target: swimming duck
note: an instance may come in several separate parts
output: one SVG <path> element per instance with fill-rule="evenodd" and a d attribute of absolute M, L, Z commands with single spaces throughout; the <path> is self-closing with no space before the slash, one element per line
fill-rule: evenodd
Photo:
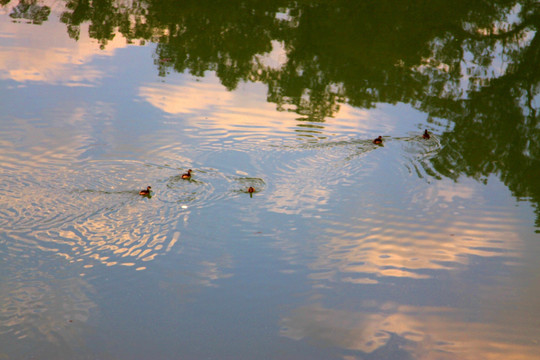
<path fill-rule="evenodd" d="M 430 133 L 429 135 L 427 128 L 422 136 L 424 139 L 429 139 L 430 137 Z"/>
<path fill-rule="evenodd" d="M 377 144 L 382 144 L 383 141 L 382 136 L 380 136 L 372 141 L 374 142 L 372 143 Z"/>
<path fill-rule="evenodd" d="M 248 193 L 250 193 L 250 194 L 256 191 L 255 190 L 253 187 L 249 187 L 248 189 Z"/>
<path fill-rule="evenodd" d="M 191 174 L 192 170 L 190 168 L 187 172 L 187 173 L 182 174 L 181 178 L 184 179 L 189 179 L 191 178 Z"/>
<path fill-rule="evenodd" d="M 146 196 L 150 195 L 150 192 L 151 186 L 147 186 L 147 189 L 145 190 L 141 190 L 139 193 L 139 195 Z"/>

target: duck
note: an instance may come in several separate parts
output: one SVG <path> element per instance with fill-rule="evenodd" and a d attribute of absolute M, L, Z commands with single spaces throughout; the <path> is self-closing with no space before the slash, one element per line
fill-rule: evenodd
<path fill-rule="evenodd" d="M 182 174 L 181 177 L 183 179 L 189 179 L 191 178 L 191 174 L 192 170 L 190 168 L 186 173 Z"/>
<path fill-rule="evenodd" d="M 247 191 L 249 192 L 247 193 L 251 193 L 250 194 L 255 192 L 255 189 L 254 188 L 250 186 Z"/>
<path fill-rule="evenodd" d="M 427 129 L 426 129 L 422 136 L 424 139 L 428 139 L 430 138 L 430 134 L 429 134 Z"/>
<path fill-rule="evenodd" d="M 374 139 L 373 142 L 375 144 L 382 144 L 383 141 L 382 136 L 378 136 L 378 138 Z"/>
<path fill-rule="evenodd" d="M 139 193 L 139 195 L 146 196 L 150 195 L 151 190 L 151 186 L 147 186 L 147 189 L 143 190 L 142 189 Z"/>

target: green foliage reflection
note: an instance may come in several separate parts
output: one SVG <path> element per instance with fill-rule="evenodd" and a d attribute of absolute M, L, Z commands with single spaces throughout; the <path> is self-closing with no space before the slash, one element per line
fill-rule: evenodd
<path fill-rule="evenodd" d="M 21 0 L 16 7 L 14 7 L 12 11 L 9 15 L 15 21 L 23 21 L 34 24 L 41 24 L 45 21 L 47 21 L 51 11 L 50 7 L 46 6 L 42 6 L 38 4 L 36 0 Z M 0 5 L 5 5 L 9 3 L 9 0 L 1 0 Z"/>

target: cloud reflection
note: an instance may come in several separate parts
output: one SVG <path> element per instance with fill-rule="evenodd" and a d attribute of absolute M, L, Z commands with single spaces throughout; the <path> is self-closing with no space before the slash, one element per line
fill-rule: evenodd
<path fill-rule="evenodd" d="M 312 280 L 318 303 L 300 307 L 283 317 L 281 335 L 289 338 L 357 352 L 358 357 L 349 354 L 351 359 L 382 359 L 387 358 L 420 359 L 534 359 L 539 346 L 536 331 L 538 325 L 531 302 L 538 292 L 537 282 L 528 279 L 516 284 L 519 259 L 525 256 L 522 221 L 508 215 L 509 209 L 495 206 L 485 199 L 480 186 L 470 180 L 458 184 L 444 180 L 436 183 L 423 193 L 413 193 L 400 202 L 396 199 L 389 205 L 356 209 L 341 221 L 326 219 L 321 224 L 322 232 L 318 237 L 314 258 L 309 263 L 308 277 Z M 331 304 L 335 304 L 344 293 L 346 298 L 352 290 L 360 293 L 357 304 L 325 305 L 325 293 Z M 508 335 L 509 327 L 515 331 Z"/>
<path fill-rule="evenodd" d="M 191 113 L 199 111 L 222 107 L 228 105 L 233 96 L 232 93 L 224 91 L 222 85 L 216 82 L 214 77 L 213 81 L 198 82 L 194 81 L 183 86 L 168 84 L 151 84 L 146 86 L 142 86 L 139 90 L 139 95 L 155 107 L 167 113 L 172 114 Z"/>
<path fill-rule="evenodd" d="M 477 213 L 474 218 L 459 218 L 450 221 L 446 218 L 432 219 L 427 223 L 414 217 L 400 214 L 397 210 L 395 214 L 389 213 L 383 218 L 376 214 L 355 220 L 353 225 L 334 222 L 327 227 L 327 240 L 320 247 L 320 256 L 311 266 L 314 272 L 310 277 L 321 280 L 321 274 L 328 274 L 323 279 L 335 281 L 339 280 L 352 283 L 374 283 L 385 277 L 424 279 L 431 278 L 435 271 L 456 269 L 468 265 L 471 256 L 488 257 L 504 257 L 503 263 L 508 263 L 520 255 L 520 239 L 517 233 L 518 224 L 503 218 L 501 213 L 487 212 L 481 215 Z"/>
<path fill-rule="evenodd" d="M 30 349 L 17 349 L 28 345 L 28 341 L 21 342 L 22 339 L 31 339 L 34 348 L 40 348 L 40 356 L 49 357 L 44 354 L 51 350 L 56 354 L 51 357 L 75 356 L 73 349 L 81 349 L 84 343 L 83 336 L 88 319 L 97 306 L 89 297 L 95 290 L 81 277 L 66 277 L 51 274 L 49 269 L 44 270 L 42 265 L 36 266 L 28 263 L 33 261 L 20 258 L 15 261 L 17 266 L 13 266 L 8 278 L 1 278 L 0 285 L 0 301 L 3 305 L 0 309 L 0 348 L 6 351 L 20 354 Z"/>
<path fill-rule="evenodd" d="M 316 281 L 317 286 L 329 286 L 333 281 L 356 284 L 375 284 L 384 279 L 400 278 L 417 279 L 429 279 L 443 272 L 467 269 L 475 258 L 498 259 L 499 264 L 508 266 L 523 256 L 523 240 L 519 230 L 523 225 L 521 221 L 509 216 L 506 208 L 483 205 L 483 194 L 478 193 L 479 187 L 472 181 L 457 185 L 449 181 L 440 181 L 422 193 L 414 193 L 393 205 L 364 207 L 360 204 L 346 216 L 322 216 L 320 222 L 321 231 L 317 236 L 317 254 L 309 266 L 311 270 L 309 277 Z M 324 194 L 314 200 L 314 208 L 324 211 Z M 300 167 L 298 171 L 310 175 L 308 163 L 305 168 Z M 314 185 L 306 181 L 306 188 L 315 189 Z"/>
<path fill-rule="evenodd" d="M 117 36 L 109 42 L 107 48 L 102 50 L 97 42 L 89 38 L 86 31 L 81 31 L 80 39 L 75 41 L 67 36 L 65 24 L 58 22 L 46 22 L 38 27 L 7 21 L 0 21 L 0 79 L 9 79 L 20 83 L 31 82 L 41 82 L 49 84 L 60 84 L 68 86 L 92 86 L 106 75 L 103 70 L 88 64 L 97 56 L 112 56 L 116 50 L 127 46 L 125 40 L 121 36 Z M 51 16 L 59 16 L 64 9 L 59 3 L 48 4 L 53 8 Z M 3 9 L 9 14 L 13 6 L 7 4 Z"/>
<path fill-rule="evenodd" d="M 205 132 L 205 135 L 214 136 L 219 135 L 220 139 L 231 137 L 237 139 L 255 138 L 261 142 L 266 138 L 272 138 L 276 136 L 289 137 L 292 129 L 295 125 L 294 114 L 277 112 L 274 105 L 266 102 L 264 85 L 258 84 L 245 84 L 234 92 L 227 91 L 225 87 L 219 83 L 219 79 L 213 74 L 209 73 L 205 77 L 204 82 L 189 79 L 180 85 L 158 83 L 148 84 L 139 88 L 139 95 L 152 105 L 170 115 L 187 115 L 183 120 Z M 208 132 L 219 130 L 219 134 Z"/>
<path fill-rule="evenodd" d="M 392 303 L 386 303 L 378 306 L 365 306 L 365 311 L 352 311 L 327 308 L 320 304 L 315 304 L 298 308 L 289 316 L 282 319 L 281 335 L 296 340 L 305 340 L 325 346 L 333 346 L 368 354 L 380 354 L 379 358 L 386 358 L 383 353 L 396 355 L 396 347 L 405 352 L 400 358 L 431 359 L 517 359 L 531 359 L 536 357 L 538 345 L 534 343 L 532 334 L 527 332 L 507 333 L 506 328 L 495 319 L 471 321 L 461 320 L 463 316 L 461 310 L 443 307 L 411 306 Z"/>

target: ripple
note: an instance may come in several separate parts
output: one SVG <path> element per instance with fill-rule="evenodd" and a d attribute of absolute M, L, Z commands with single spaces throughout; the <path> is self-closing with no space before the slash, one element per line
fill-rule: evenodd
<path fill-rule="evenodd" d="M 441 147 L 439 139 L 433 133 L 429 140 L 424 139 L 418 134 L 413 134 L 409 137 L 405 138 L 401 138 L 402 150 L 403 155 L 407 161 L 403 164 L 408 172 L 416 174 L 419 178 L 428 180 L 432 178 L 438 179 L 442 179 L 442 177 L 434 168 L 429 160 L 436 156 Z"/>
<path fill-rule="evenodd" d="M 24 192 L 11 193 L 8 188 L 5 208 L 0 211 L 0 224 L 8 226 L 10 238 L 20 238 L 9 251 L 27 252 L 28 250 L 50 252 L 62 257 L 71 262 L 82 261 L 90 267 L 96 262 L 108 265 L 126 265 L 141 268 L 141 262 L 152 260 L 157 256 L 171 250 L 181 238 L 178 228 L 179 221 L 193 211 L 209 206 L 229 196 L 233 196 L 247 186 L 256 186 L 259 192 L 264 189 L 265 183 L 261 178 L 228 174 L 215 168 L 190 166 L 193 170 L 192 178 L 188 180 L 182 179 L 180 174 L 184 172 L 186 167 L 176 168 L 168 164 L 150 163 L 132 160 L 89 160 L 58 168 L 45 180 L 27 182 L 24 186 Z M 141 197 L 137 192 L 148 185 L 152 186 L 152 197 Z M 160 150 L 170 151 L 175 147 L 169 146 Z M 44 169 L 34 168 L 37 174 L 42 173 Z"/>
<path fill-rule="evenodd" d="M 57 345 L 77 342 L 81 335 L 83 324 L 90 318 L 90 312 L 97 306 L 89 299 L 88 294 L 94 291 L 82 278 L 59 279 L 38 271 L 24 275 L 25 281 L 18 281 L 21 277 L 19 272 L 12 280 L 3 280 L 0 285 L 0 300 L 3 305 L 0 311 L 0 335 L 5 339 L 13 339 L 15 345 L 21 339 L 30 337 L 34 342 Z"/>
<path fill-rule="evenodd" d="M 265 156 L 261 161 L 272 167 L 274 172 L 269 204 L 270 210 L 279 213 L 312 215 L 317 216 L 322 212 L 329 212 L 332 198 L 336 193 L 334 189 L 340 186 L 350 186 L 370 176 L 377 164 L 372 161 L 364 161 L 369 154 L 382 148 L 372 144 L 371 140 L 353 139 L 299 144 L 295 147 L 289 146 L 282 146 L 278 151 L 274 150 Z"/>
<path fill-rule="evenodd" d="M 197 148 L 204 152 L 221 152 L 231 149 L 248 152 L 261 148 L 265 148 L 273 144 L 294 141 L 294 137 L 285 129 L 276 129 L 271 126 L 271 123 L 241 123 L 233 122 L 225 124 L 217 123 L 212 120 L 205 119 L 197 124 L 199 126 L 190 132 L 190 137 L 197 142 Z"/>
<path fill-rule="evenodd" d="M 381 279 L 402 277 L 416 279 L 424 279 L 432 277 L 436 271 L 447 271 L 469 266 L 472 257 L 499 258 L 508 264 L 520 256 L 519 238 L 516 232 L 520 224 L 505 218 L 505 209 L 489 210 L 469 210 L 461 216 L 429 216 L 425 219 L 403 213 L 401 209 L 384 208 L 384 211 L 369 210 L 360 217 L 345 223 L 325 221 L 326 234 L 321 241 L 318 249 L 319 255 L 312 265 L 314 272 L 310 278 L 321 280 L 338 280 L 354 283 L 364 283 L 368 280 L 375 282 Z"/>
<path fill-rule="evenodd" d="M 172 206 L 167 206 L 167 197 L 178 196 L 178 188 L 168 192 L 165 185 L 173 170 L 167 167 L 124 160 L 122 161 L 87 161 L 68 167 L 61 167 L 45 181 L 30 182 L 24 186 L 24 191 L 14 193 L 7 191 L 8 196 L 2 200 L 7 204 L 0 213 L 0 224 L 8 226 L 10 236 L 25 234 L 22 238 L 35 239 L 18 242 L 19 247 L 37 248 L 41 251 L 50 251 L 71 261 L 101 262 L 108 265 L 123 264 L 135 265 L 137 261 L 148 261 L 171 248 L 175 235 L 174 227 L 183 213 L 177 211 L 177 203 Z M 150 199 L 138 196 L 138 190 L 151 183 L 156 196 Z"/>

